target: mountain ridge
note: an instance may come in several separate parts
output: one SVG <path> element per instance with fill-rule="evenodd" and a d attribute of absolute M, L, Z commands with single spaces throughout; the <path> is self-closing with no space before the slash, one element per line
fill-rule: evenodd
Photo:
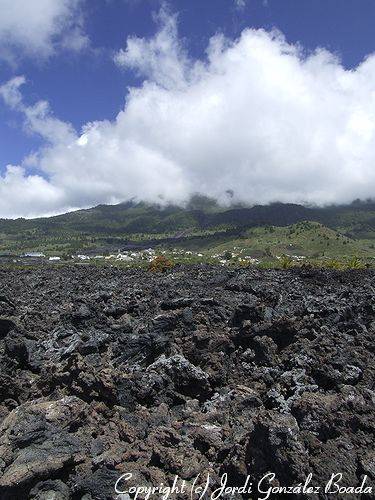
<path fill-rule="evenodd" d="M 375 202 L 370 201 L 364 202 L 357 200 L 349 205 L 333 205 L 326 207 L 312 207 L 290 203 L 273 203 L 268 205 L 238 206 L 222 207 L 214 200 L 201 196 L 196 196 L 184 207 L 173 205 L 163 206 L 131 201 L 115 205 L 100 205 L 50 217 L 31 219 L 0 219 L 0 252 L 16 252 L 45 249 L 52 251 L 67 252 L 78 252 L 81 248 L 112 247 L 121 248 L 127 245 L 135 245 L 142 246 L 173 243 L 177 241 L 182 244 L 192 238 L 199 243 L 199 239 L 210 241 L 241 238 L 250 229 L 265 227 L 287 227 L 306 221 L 318 223 L 338 233 L 355 240 L 360 239 L 375 240 Z"/>
<path fill-rule="evenodd" d="M 77 210 L 58 215 L 28 219 L 23 218 L 9 219 L 0 218 L 0 230 L 8 227 L 19 226 L 26 228 L 53 226 L 88 223 L 96 220 L 110 223 L 121 222 L 126 231 L 128 222 L 134 220 L 139 223 L 137 228 L 133 225 L 129 228 L 131 233 L 136 229 L 143 230 L 143 218 L 150 216 L 160 220 L 184 214 L 195 219 L 195 225 L 203 227 L 213 227 L 219 224 L 229 224 L 236 227 L 250 227 L 254 225 L 288 225 L 304 220 L 311 220 L 336 225 L 338 218 L 346 213 L 353 214 L 353 212 L 365 214 L 373 212 L 375 218 L 375 202 L 355 202 L 345 205 L 331 205 L 323 207 L 306 206 L 301 204 L 276 202 L 266 205 L 241 206 L 235 205 L 225 207 L 218 204 L 208 204 L 212 201 L 208 199 L 207 206 L 202 203 L 198 207 L 193 202 L 184 207 L 172 204 L 168 205 L 149 204 L 144 202 L 125 202 L 113 205 L 107 204 L 100 204 L 93 207 Z M 177 224 L 181 221 L 177 218 L 176 229 L 180 229 Z M 365 217 L 372 222 L 372 217 Z M 171 230 L 175 229 L 172 224 Z"/>

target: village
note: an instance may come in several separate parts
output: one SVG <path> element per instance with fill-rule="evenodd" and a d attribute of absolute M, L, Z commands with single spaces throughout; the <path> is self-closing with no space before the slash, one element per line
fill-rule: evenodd
<path fill-rule="evenodd" d="M 56 255 L 49 255 L 43 252 L 26 252 L 17 256 L 11 255 L 6 255 L 0 256 L 1 261 L 29 265 L 47 263 L 51 264 L 74 263 L 89 263 L 93 264 L 100 263 L 118 263 L 132 265 L 151 263 L 157 256 L 162 255 L 177 262 L 188 263 L 199 263 L 207 262 L 224 265 L 235 262 L 239 264 L 250 264 L 257 265 L 261 263 L 261 259 L 245 255 L 245 249 L 238 249 L 234 246 L 232 252 L 227 251 L 219 253 L 202 252 L 183 249 L 155 249 L 151 248 L 139 250 L 119 250 L 108 254 L 91 252 L 73 254 L 68 256 Z"/>

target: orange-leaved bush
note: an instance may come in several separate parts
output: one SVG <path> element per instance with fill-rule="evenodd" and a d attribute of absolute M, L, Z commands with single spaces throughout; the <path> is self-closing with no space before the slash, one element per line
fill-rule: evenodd
<path fill-rule="evenodd" d="M 170 269 L 174 266 L 174 264 L 171 260 L 166 257 L 162 255 L 159 255 L 152 260 L 149 266 L 149 270 L 153 272 L 164 272 Z"/>

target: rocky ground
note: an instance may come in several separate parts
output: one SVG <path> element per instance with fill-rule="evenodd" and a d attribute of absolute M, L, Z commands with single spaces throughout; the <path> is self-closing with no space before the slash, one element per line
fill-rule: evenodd
<path fill-rule="evenodd" d="M 190 487 L 199 473 L 202 483 L 209 473 L 212 491 L 222 474 L 227 473 L 228 486 L 242 486 L 248 473 L 255 485 L 268 471 L 276 474 L 273 486 L 297 484 L 313 473 L 312 484 L 325 486 L 332 473 L 343 473 L 342 485 L 359 486 L 366 475 L 368 485 L 374 484 L 375 474 L 374 434 L 375 430 L 375 274 L 370 271 L 339 272 L 307 269 L 282 271 L 249 269 L 235 270 L 217 267 L 179 267 L 165 274 L 153 274 L 147 271 L 74 266 L 0 271 L 0 500 L 116 499 L 114 484 L 123 473 L 133 473 L 126 486 L 169 484 L 177 475 Z M 327 497 L 322 491 L 307 498 L 374 498 L 375 494 L 357 493 Z M 259 494 L 226 494 L 219 498 L 258 498 Z M 275 494 L 269 498 L 305 498 L 296 493 L 286 496 Z"/>

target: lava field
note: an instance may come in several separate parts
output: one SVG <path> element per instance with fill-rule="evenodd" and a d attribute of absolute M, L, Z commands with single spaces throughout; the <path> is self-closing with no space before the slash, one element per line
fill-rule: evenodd
<path fill-rule="evenodd" d="M 311 485 L 325 485 L 333 473 L 343 473 L 342 485 L 359 486 L 364 480 L 374 488 L 375 478 L 375 273 L 367 269 L 344 272 L 311 269 L 267 270 L 201 266 L 177 267 L 165 273 L 81 265 L 60 267 L 47 266 L 27 269 L 0 269 L 0 500 L 103 500 L 116 498 L 115 485 L 121 476 L 128 474 L 127 489 L 141 485 L 171 485 L 176 477 L 190 487 L 197 478 L 210 478 L 206 499 L 218 486 L 224 474 L 229 486 L 241 486 L 249 475 L 255 486 L 269 473 L 274 473 L 273 486 L 286 486 L 301 483 L 312 473 Z M 375 492 L 328 496 L 322 491 L 311 494 L 274 495 L 269 498 L 375 498 Z M 220 496 L 226 499 L 259 498 L 256 488 L 253 496 L 239 492 Z M 181 492 L 175 498 L 189 498 Z"/>

